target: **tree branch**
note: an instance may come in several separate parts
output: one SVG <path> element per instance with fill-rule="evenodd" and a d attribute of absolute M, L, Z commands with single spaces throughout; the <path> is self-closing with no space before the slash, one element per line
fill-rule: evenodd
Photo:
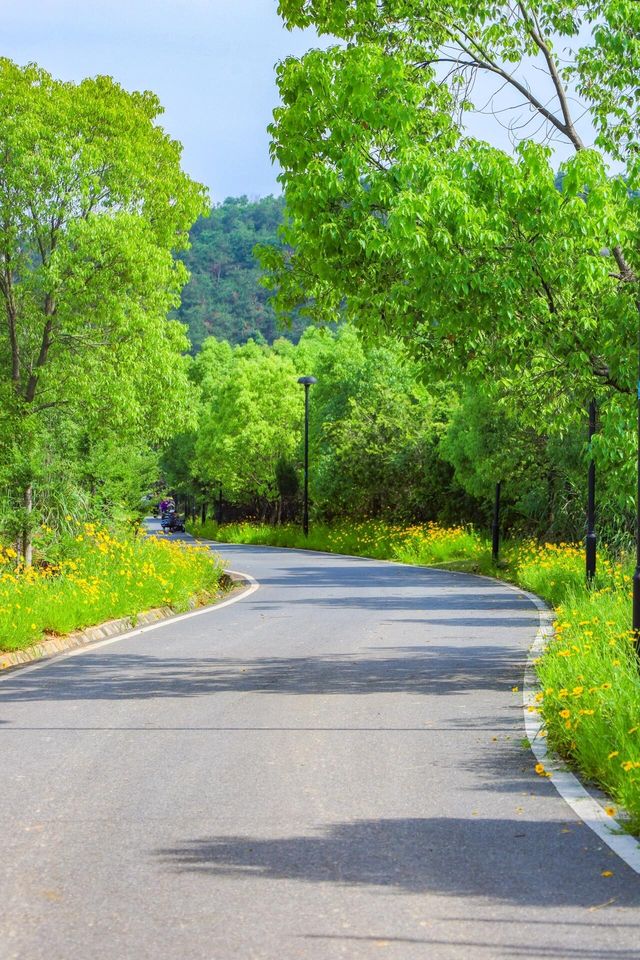
<path fill-rule="evenodd" d="M 518 0 L 518 7 L 521 11 L 522 17 L 532 39 L 544 56 L 560 105 L 564 120 L 564 125 L 567 136 L 577 150 L 584 149 L 584 144 L 576 131 L 570 111 L 565 88 L 559 73 L 550 48 L 543 38 L 539 23 L 535 14 L 532 10 L 533 22 L 531 20 L 522 0 Z"/>
<path fill-rule="evenodd" d="M 35 368 L 30 374 L 25 393 L 25 400 L 30 403 L 34 400 L 38 381 L 38 372 L 45 364 L 47 360 L 50 348 L 53 342 L 53 319 L 55 312 L 55 303 L 50 294 L 47 294 L 45 304 L 45 314 L 47 317 L 43 332 L 39 354 L 35 364 Z"/>
<path fill-rule="evenodd" d="M 575 129 L 568 108 L 568 103 L 565 90 L 548 46 L 530 21 L 523 7 L 518 3 L 528 30 L 545 57 L 563 113 L 562 120 L 546 107 L 529 88 L 494 60 L 482 44 L 458 24 L 451 28 L 445 28 L 452 43 L 460 48 L 470 61 L 460 61 L 460 67 L 486 71 L 500 77 L 517 90 L 535 110 L 560 132 L 567 137 L 577 150 L 584 147 Z M 418 67 L 441 63 L 456 63 L 455 58 L 445 57 L 439 57 L 417 64 Z M 536 33 L 537 39 L 531 33 L 532 29 Z"/>
<path fill-rule="evenodd" d="M 17 312 L 13 290 L 13 280 L 9 254 L 4 254 L 4 261 L 5 269 L 0 275 L 0 289 L 4 297 L 11 354 L 12 370 L 12 381 L 17 391 L 19 385 L 21 372 L 20 351 L 17 333 Z"/>
<path fill-rule="evenodd" d="M 611 375 L 608 365 L 599 357 L 590 354 L 589 359 L 591 366 L 593 375 L 599 379 L 602 384 L 610 387 L 620 393 L 626 395 L 634 394 L 633 388 L 623 385 Z"/>

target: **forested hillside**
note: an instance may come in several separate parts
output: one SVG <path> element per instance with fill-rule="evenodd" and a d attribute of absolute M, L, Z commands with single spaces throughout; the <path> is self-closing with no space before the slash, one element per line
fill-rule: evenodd
<path fill-rule="evenodd" d="M 290 330 L 279 330 L 269 299 L 270 293 L 259 282 L 262 271 L 253 253 L 256 243 L 279 245 L 277 233 L 283 219 L 284 198 L 269 197 L 253 202 L 244 197 L 227 199 L 195 224 L 190 235 L 192 246 L 184 259 L 192 278 L 183 293 L 178 317 L 188 325 L 193 351 L 199 350 L 205 337 L 212 335 L 235 344 L 246 342 L 249 338 L 271 342 L 280 334 L 297 341 L 305 322 L 295 323 Z"/>

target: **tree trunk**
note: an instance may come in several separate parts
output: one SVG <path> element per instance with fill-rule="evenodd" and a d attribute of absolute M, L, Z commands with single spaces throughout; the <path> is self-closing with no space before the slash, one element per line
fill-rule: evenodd
<path fill-rule="evenodd" d="M 22 535 L 22 555 L 25 566 L 32 566 L 32 540 L 31 517 L 33 506 L 33 489 L 32 484 L 28 484 L 24 491 L 23 498 L 23 504 L 26 515 Z"/>

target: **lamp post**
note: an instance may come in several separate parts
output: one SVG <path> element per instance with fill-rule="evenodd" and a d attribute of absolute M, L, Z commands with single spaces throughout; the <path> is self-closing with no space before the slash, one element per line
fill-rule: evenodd
<path fill-rule="evenodd" d="M 501 482 L 497 481 L 495 489 L 494 512 L 492 527 L 492 561 L 497 564 L 499 559 L 500 524 L 500 504 Z"/>
<path fill-rule="evenodd" d="M 309 389 L 311 385 L 317 383 L 317 379 L 311 375 L 298 378 L 298 383 L 304 385 L 305 395 L 305 415 L 304 438 L 304 495 L 303 518 L 303 534 L 307 538 L 309 530 L 308 507 L 308 476 L 309 472 L 308 468 L 309 410 Z"/>
<path fill-rule="evenodd" d="M 592 450 L 589 462 L 588 481 L 587 530 L 585 544 L 586 574 L 587 585 L 591 586 L 595 577 L 596 569 L 596 556 L 597 540 L 595 528 L 595 494 L 596 476 L 595 463 Z M 596 431 L 596 401 L 592 399 L 589 405 L 589 429 L 588 433 L 589 443 L 591 448 L 592 439 Z"/>

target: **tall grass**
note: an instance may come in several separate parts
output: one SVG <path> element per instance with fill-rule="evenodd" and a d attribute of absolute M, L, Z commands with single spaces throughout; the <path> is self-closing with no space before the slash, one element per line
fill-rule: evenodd
<path fill-rule="evenodd" d="M 373 520 L 334 524 L 313 524 L 306 538 L 298 525 L 288 524 L 276 526 L 244 522 L 219 525 L 211 520 L 204 524 L 197 522 L 188 524 L 188 529 L 197 537 L 228 542 L 289 547 L 392 560 L 409 563 L 442 564 L 452 563 L 466 566 L 482 563 L 489 567 L 491 562 L 490 549 L 487 541 L 474 531 L 463 527 L 441 527 L 434 523 L 410 527 Z"/>
<path fill-rule="evenodd" d="M 640 680 L 638 660 L 629 628 L 631 570 L 626 562 L 615 562 L 604 548 L 598 552 L 598 576 L 592 588 L 585 586 L 584 548 L 575 544 L 540 544 L 528 539 L 503 543 L 499 568 L 492 563 L 490 541 L 473 530 L 461 527 L 442 528 L 434 524 L 406 527 L 373 520 L 354 524 L 314 525 L 306 539 L 298 527 L 239 524 L 195 526 L 193 532 L 200 536 L 232 542 L 306 548 L 463 570 L 501 577 L 541 596 L 556 609 L 555 634 L 536 666 L 541 688 L 537 701 L 550 746 L 562 755 L 582 776 L 606 789 L 615 804 L 627 809 L 629 830 L 640 832 Z"/>
<path fill-rule="evenodd" d="M 178 610 L 185 609 L 191 597 L 210 593 L 217 588 L 222 571 L 221 563 L 205 548 L 190 547 L 167 540 L 113 534 L 92 524 L 83 524 L 65 541 L 45 545 L 48 559 L 26 569 L 15 565 L 15 553 L 10 547 L 0 548 L 0 649 L 7 651 L 23 648 L 39 640 L 45 633 L 61 635 L 114 618 L 128 616 L 162 605 L 168 605 Z"/>

